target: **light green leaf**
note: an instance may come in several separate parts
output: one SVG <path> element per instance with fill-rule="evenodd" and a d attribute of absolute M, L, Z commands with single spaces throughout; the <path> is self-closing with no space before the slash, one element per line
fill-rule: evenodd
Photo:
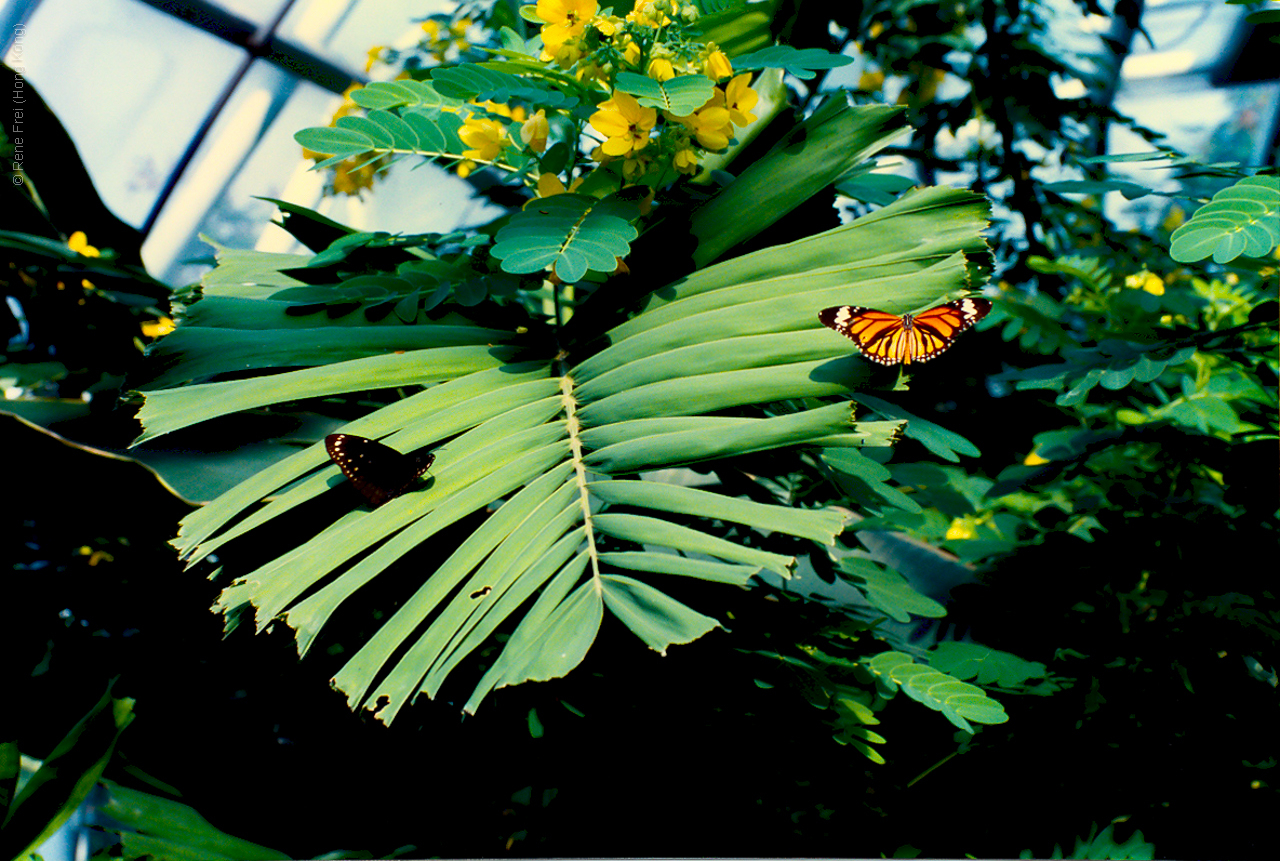
<path fill-rule="evenodd" d="M 938 711 L 959 729 L 973 733 L 968 721 L 985 724 L 999 724 L 1008 720 L 1002 706 L 979 689 L 961 682 L 935 669 L 914 663 L 910 656 L 900 652 L 885 652 L 877 655 L 865 662 L 866 667 L 883 683 L 890 696 L 900 688 L 909 696 L 932 710 Z"/>
<path fill-rule="evenodd" d="M 691 642 L 721 625 L 716 620 L 696 612 L 662 592 L 644 583 L 631 578 L 613 575 L 605 575 L 600 578 L 604 599 L 608 608 L 651 648 L 665 655 L 667 646 Z"/>
<path fill-rule="evenodd" d="M 1193 262 L 1211 256 L 1216 263 L 1226 263 L 1239 256 L 1262 257 L 1270 253 L 1280 242 L 1280 176 L 1254 176 L 1245 178 L 1218 193 L 1172 234 L 1170 254 L 1175 260 L 1182 263 Z"/>
<path fill-rule="evenodd" d="M 971 643 L 948 641 L 934 645 L 929 657 L 930 665 L 941 671 L 962 679 L 974 679 L 981 685 L 995 684 L 1004 687 L 1015 687 L 1034 679 L 1043 679 L 1047 672 L 1044 664 L 1027 661 L 1012 654 Z"/>
<path fill-rule="evenodd" d="M 577 98 L 534 79 L 522 77 L 495 68 L 501 63 L 468 64 L 437 67 L 431 71 L 432 84 L 435 90 L 444 97 L 462 102 L 481 102 L 490 101 L 500 104 L 506 104 L 514 100 L 526 102 L 551 109 L 569 109 L 578 103 Z"/>
<path fill-rule="evenodd" d="M 694 75 L 678 76 L 661 83 L 647 76 L 625 71 L 616 75 L 616 89 L 634 96 L 640 105 L 666 111 L 676 116 L 687 116 L 701 107 L 711 98 L 715 85 L 706 75 Z"/>
<path fill-rule="evenodd" d="M 616 268 L 617 260 L 629 254 L 630 242 L 639 234 L 629 221 L 636 213 L 634 207 L 614 197 L 601 200 L 576 194 L 562 194 L 531 202 L 498 232 L 491 254 L 503 262 L 504 271 L 521 274 L 550 270 L 566 283 L 578 282 L 591 270 L 608 273 Z"/>

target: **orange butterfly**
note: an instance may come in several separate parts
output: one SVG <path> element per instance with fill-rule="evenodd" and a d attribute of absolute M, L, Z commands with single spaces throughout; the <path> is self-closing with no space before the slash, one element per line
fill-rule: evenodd
<path fill-rule="evenodd" d="M 991 310 L 991 302 L 982 298 L 966 298 L 934 307 L 915 315 L 900 315 L 858 306 L 834 306 L 820 312 L 819 321 L 852 340 L 869 360 L 885 365 L 927 361 L 939 355 L 953 345 L 955 338 L 985 316 Z"/>

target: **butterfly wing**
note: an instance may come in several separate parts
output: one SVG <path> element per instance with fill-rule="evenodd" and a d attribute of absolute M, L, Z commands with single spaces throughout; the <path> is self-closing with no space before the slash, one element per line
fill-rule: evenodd
<path fill-rule="evenodd" d="M 895 314 L 859 306 L 836 306 L 820 311 L 819 321 L 853 341 L 866 357 L 878 363 L 892 365 L 902 361 L 903 350 L 908 345 L 910 333 L 904 334 L 904 318 Z"/>
<path fill-rule="evenodd" d="M 434 455 L 429 453 L 404 454 L 377 441 L 351 434 L 329 434 L 325 441 L 328 454 L 356 489 L 375 507 L 401 494 L 410 487 L 417 478 L 427 471 L 434 460 Z"/>
<path fill-rule="evenodd" d="M 958 335 L 974 325 L 990 311 L 992 303 L 982 298 L 966 298 L 937 306 L 915 315 L 898 316 L 890 313 L 857 306 L 839 306 L 823 310 L 819 315 L 820 321 L 854 341 L 867 358 L 885 365 L 928 361 L 951 347 Z"/>
<path fill-rule="evenodd" d="M 992 306 L 990 301 L 982 298 L 966 298 L 934 307 L 913 317 L 913 325 L 927 332 L 929 337 L 945 344 L 938 352 L 949 347 L 957 336 L 971 327 L 988 313 Z"/>

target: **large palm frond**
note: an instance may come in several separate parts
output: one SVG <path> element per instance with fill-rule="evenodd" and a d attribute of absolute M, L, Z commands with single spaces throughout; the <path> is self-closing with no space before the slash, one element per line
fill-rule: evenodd
<path fill-rule="evenodd" d="M 688 525 L 696 517 L 833 544 L 845 521 L 840 513 L 756 502 L 656 480 L 646 472 L 789 446 L 862 447 L 891 445 L 901 422 L 855 422 L 850 401 L 814 402 L 863 385 L 871 372 L 838 335 L 818 325 L 817 310 L 842 302 L 907 312 L 970 289 L 966 256 L 983 252 L 984 202 L 969 192 L 932 188 L 913 191 L 892 205 L 825 233 L 711 266 L 654 292 L 638 315 L 606 332 L 605 348 L 569 368 L 556 356 L 532 358 L 517 334 L 452 315 L 432 324 L 330 328 L 324 315 L 292 316 L 276 295 L 300 283 L 280 271 L 304 265 L 306 257 L 225 251 L 166 354 L 174 366 L 211 373 L 303 363 L 313 366 L 259 376 L 148 392 L 140 415 L 147 439 L 219 415 L 302 399 L 403 386 L 423 388 L 340 429 L 381 440 L 403 451 L 436 444 L 431 482 L 373 510 L 353 510 L 233 581 L 222 592 L 217 607 L 234 620 L 251 610 L 260 630 L 280 618 L 294 628 L 303 655 L 345 602 L 417 546 L 468 517 L 478 524 L 363 643 L 332 680 L 354 708 L 364 704 L 388 722 L 421 691 L 433 698 L 456 667 L 502 629 L 510 634 L 465 703 L 470 712 L 496 687 L 563 676 L 582 660 L 609 611 L 654 650 L 694 640 L 719 624 L 664 592 L 664 576 L 743 585 L 762 570 L 788 577 L 796 560 Z M 278 462 L 184 519 L 175 545 L 193 563 L 341 483 L 341 475 L 319 442 Z"/>

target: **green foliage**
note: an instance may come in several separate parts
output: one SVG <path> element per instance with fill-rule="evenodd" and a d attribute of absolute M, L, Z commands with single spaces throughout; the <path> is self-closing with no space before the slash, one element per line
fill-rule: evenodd
<path fill-rule="evenodd" d="M 859 394 L 854 397 L 858 402 L 872 409 L 889 420 L 902 420 L 906 422 L 904 435 L 917 441 L 937 457 L 955 463 L 960 461 L 960 455 L 977 456 L 981 453 L 973 444 L 963 437 L 940 426 L 910 413 L 901 407 L 879 398 L 864 394 Z"/>
<path fill-rule="evenodd" d="M 1280 242 L 1280 176 L 1252 176 L 1240 180 L 1235 184 L 1215 194 L 1211 201 L 1198 209 L 1189 221 L 1172 233 L 1171 255 L 1177 262 L 1186 263 L 1210 257 L 1217 263 L 1226 263 L 1240 256 L 1262 257 L 1272 252 Z"/>
<path fill-rule="evenodd" d="M 937 602 L 912 589 L 900 574 L 868 559 L 852 557 L 842 559 L 838 562 L 841 573 L 860 590 L 871 605 L 897 621 L 908 622 L 912 615 L 933 618 L 939 618 L 946 615 L 945 608 Z"/>
<path fill-rule="evenodd" d="M 691 75 L 679 76 L 660 82 L 646 76 L 628 72 L 620 72 L 617 76 L 616 89 L 634 95 L 640 105 L 659 109 L 680 116 L 691 114 L 708 101 L 714 89 L 714 83 L 704 75 Z"/>
<path fill-rule="evenodd" d="M 557 88 L 494 68 L 497 64 L 469 64 L 455 67 L 442 67 L 432 70 L 431 77 L 435 91 L 445 98 L 455 100 L 459 103 L 475 100 L 481 102 L 492 101 L 503 105 L 515 101 L 532 103 L 554 109 L 571 109 L 580 101 L 577 96 Z M 520 71 L 531 72 L 534 67 L 522 67 Z"/>
<path fill-rule="evenodd" d="M 1094 293 L 1103 293 L 1112 286 L 1113 273 L 1108 269 L 1107 262 L 1098 257 L 1071 255 L 1052 260 L 1038 256 L 1029 257 L 1027 262 L 1030 269 L 1038 273 L 1073 277 L 1083 283 L 1086 289 Z"/>
<path fill-rule="evenodd" d="M 120 857 L 127 859 L 209 859 L 213 861 L 254 861 L 258 859 L 288 859 L 288 854 L 227 834 L 212 825 L 197 811 L 188 805 L 157 795 L 130 788 L 105 779 L 101 782 L 106 791 L 106 799 L 100 809 L 114 820 L 111 832 L 120 838 Z M 345 853 L 325 857 L 346 857 Z"/>
<path fill-rule="evenodd" d="M 1155 858 L 1156 846 L 1145 841 L 1141 831 L 1135 831 L 1124 843 L 1117 843 L 1113 833 L 1115 825 L 1111 823 L 1099 833 L 1094 823 L 1087 838 L 1077 838 L 1074 849 L 1068 855 L 1064 855 L 1060 845 L 1055 844 L 1052 854 L 1045 856 L 1037 856 L 1030 850 L 1023 850 L 1019 857 L 1023 858 L 1046 857 L 1054 859 L 1068 858 L 1077 859 L 1101 859 L 1101 861 L 1150 861 Z"/>
<path fill-rule="evenodd" d="M 996 685 L 1003 689 L 1047 695 L 1055 691 L 1058 687 L 1048 679 L 1049 675 L 1045 664 L 1028 661 L 1010 653 L 971 643 L 944 640 L 930 649 L 929 666 L 960 679 L 973 680 L 980 685 Z"/>
<path fill-rule="evenodd" d="M 836 189 L 839 193 L 860 201 L 877 205 L 885 205 L 892 202 L 896 197 L 914 184 L 911 179 L 895 174 L 870 172 L 874 165 L 868 164 L 851 169 L 836 185 Z"/>
<path fill-rule="evenodd" d="M 395 152 L 412 152 L 435 157 L 460 153 L 463 147 L 456 134 L 461 122 L 454 114 L 432 109 L 417 108 L 396 113 L 388 111 L 371 111 L 369 117 L 341 117 L 335 127 L 305 129 L 295 134 L 295 140 L 305 148 L 333 156 L 318 163 L 318 168 L 353 157 L 370 157 Z"/>
<path fill-rule="evenodd" d="M 364 108 L 372 110 L 386 110 L 403 107 L 414 107 L 437 108 L 457 103 L 446 98 L 428 82 L 410 79 L 398 81 L 375 81 L 353 91 L 351 95 L 352 101 Z"/>
<path fill-rule="evenodd" d="M 525 274 L 548 270 L 567 283 L 579 281 L 591 270 L 607 274 L 617 267 L 618 261 L 629 254 L 631 241 L 638 235 L 631 223 L 639 215 L 634 204 L 615 195 L 601 199 L 579 195 L 562 194 L 532 203 L 518 213 L 498 232 L 491 254 L 501 260 L 505 271 L 517 274 Z"/>
<path fill-rule="evenodd" d="M 1264 557 L 1276 546 L 1274 486 L 1254 480 L 1272 467 L 1277 426 L 1274 277 L 1274 235 L 1252 224 L 1262 181 L 1208 205 L 1176 234 L 1120 232 L 1090 195 L 1202 200 L 1241 169 L 1168 152 L 1090 158 L 1109 123 L 1132 124 L 1089 99 L 1058 99 L 1051 76 L 1105 90 L 1103 69 L 1056 46 L 1046 4 L 876 2 L 848 5 L 706 2 L 700 26 L 743 69 L 765 66 L 811 80 L 843 58 L 770 41 L 843 31 L 859 41 L 871 101 L 877 69 L 895 79 L 891 105 L 849 110 L 841 98 L 795 105 L 810 118 L 795 130 L 770 127 L 781 99 L 725 153 L 705 157 L 721 186 L 666 187 L 670 174 L 646 176 L 654 212 L 605 212 L 628 175 L 622 160 L 603 165 L 573 195 L 547 198 L 464 237 L 357 232 L 294 208 L 291 231 L 324 233 L 302 256 L 220 250 L 218 268 L 184 299 L 179 330 L 152 350 L 158 373 L 142 410 L 148 438 L 242 411 L 283 423 L 307 416 L 408 449 L 433 445 L 438 465 L 416 489 L 376 510 L 360 509 L 307 425 L 289 455 L 183 521 L 177 547 L 219 582 L 227 626 L 292 627 L 309 664 L 331 658 L 339 691 L 389 722 L 421 691 L 475 708 L 494 688 L 566 675 L 611 624 L 660 652 L 724 626 L 751 662 L 715 664 L 717 681 L 758 680 L 704 713 L 690 705 L 706 680 L 688 674 L 666 718 L 685 730 L 726 718 L 799 753 L 816 717 L 838 743 L 887 768 L 851 795 L 846 764 L 787 792 L 802 800 L 740 805 L 819 846 L 846 845 L 850 821 L 889 846 L 933 843 L 924 854 L 961 854 L 954 835 L 997 801 L 1021 839 L 971 831 L 993 858 L 1010 852 L 1032 827 L 1057 833 L 1120 808 L 1169 834 L 1188 808 L 1217 819 L 1266 805 L 1266 727 L 1280 617 L 1258 573 L 1222 559 Z M 411 153 L 453 161 L 464 157 L 452 102 L 474 98 L 562 107 L 544 154 L 520 146 L 513 123 L 496 166 L 516 186 L 553 171 L 568 185 L 585 171 L 578 132 L 607 90 L 535 61 L 536 33 L 502 2 L 490 13 L 507 27 L 494 60 L 358 90 L 351 99 L 370 112 L 298 138 L 359 159 Z M 821 303 L 852 302 L 903 312 L 978 287 L 994 259 L 1003 277 L 995 311 L 954 353 L 912 373 L 912 391 L 865 392 L 888 384 L 813 319 Z M 986 209 L 974 195 L 929 187 L 912 193 L 864 160 L 893 141 L 927 187 L 938 172 L 988 190 L 1015 219 L 992 227 L 992 256 L 979 235 Z M 516 732 L 550 748 L 566 735 L 532 685 L 512 696 Z M 920 794 L 899 791 L 948 761 L 967 791 L 928 808 L 938 834 L 919 833 Z M 596 649 L 594 672 L 573 674 L 574 694 L 608 687 L 607 673 L 636 701 L 638 665 Z M 798 240 L 834 183 L 862 217 L 844 227 Z M 1101 172 L 1100 165 L 1147 161 L 1192 184 L 1173 194 Z M 1152 857 L 1140 834 L 1118 845 L 1111 827 L 1076 844 L 1076 857 Z M 625 768 L 607 788 L 667 799 L 677 787 Z M 638 77 L 618 81 L 660 107 L 682 86 Z M 623 706 L 569 711 L 621 733 Z M 1056 777 L 1036 793 L 1016 793 L 1030 762 Z M 1042 170 L 1080 164 L 1082 179 L 1043 184 Z M 839 830 L 815 822 L 839 793 Z M 1190 760 L 1211 775 L 1187 783 L 1176 763 Z M 1125 773 L 1123 785 L 1098 784 L 1097 773 Z M 937 762 L 914 780 L 896 769 Z M 586 49 L 614 50 L 591 33 Z"/>
<path fill-rule="evenodd" d="M 1123 389 L 1135 381 L 1148 383 L 1160 377 L 1170 365 L 1182 365 L 1195 354 L 1195 346 L 1179 347 L 1177 342 L 1159 342 L 1153 345 L 1140 345 L 1112 339 L 1093 348 L 1064 351 L 1062 355 L 1070 361 L 1054 365 L 1040 366 L 1009 375 L 1020 389 L 1044 388 L 1064 392 L 1056 398 L 1060 405 L 1069 406 L 1084 402 L 1093 386 L 1100 385 L 1109 390 Z"/>
<path fill-rule="evenodd" d="M 370 512 L 350 512 L 274 559 L 264 560 L 225 586 L 217 607 L 233 621 L 251 608 L 260 631 L 280 617 L 297 631 L 299 651 L 306 654 L 343 604 L 403 556 L 465 518 L 490 511 L 333 677 L 353 708 L 365 703 L 387 722 L 421 690 L 433 698 L 452 671 L 506 627 L 510 637 L 493 657 L 465 708 L 472 712 L 494 688 L 564 675 L 583 659 L 608 611 L 655 651 L 698 638 L 719 624 L 656 586 L 616 572 L 644 572 L 743 585 L 761 572 L 788 577 L 795 559 L 742 541 L 757 528 L 831 544 L 846 519 L 836 511 L 747 502 L 698 489 L 625 478 L 635 473 L 799 445 L 877 447 L 895 440 L 898 422 L 853 424 L 847 401 L 798 409 L 778 402 L 841 394 L 861 373 L 838 338 L 818 324 L 812 309 L 839 302 L 925 304 L 966 282 L 964 256 L 984 222 L 969 194 L 926 188 L 860 222 L 704 269 L 650 295 L 644 311 L 606 333 L 608 346 L 566 369 L 545 346 L 458 318 L 443 334 L 453 344 L 377 354 L 373 342 L 349 338 L 332 361 L 282 373 L 147 392 L 141 415 L 147 439 L 229 412 L 395 386 L 425 387 L 343 427 L 344 431 L 382 439 L 403 450 L 437 444 L 431 484 Z M 337 471 L 317 443 L 264 471 L 185 520 L 176 546 L 193 563 L 331 489 Z M 281 315 L 279 306 L 296 288 L 284 273 L 308 270 L 305 257 L 226 252 L 204 285 L 202 302 L 237 299 L 238 326 L 253 337 L 225 338 L 218 362 L 266 366 L 260 356 L 283 320 L 303 322 L 312 339 L 325 325 L 371 325 L 357 315 Z M 888 573 L 862 579 L 883 604 L 904 601 L 905 591 Z M 348 234 L 340 250 L 322 252 L 326 265 L 368 245 Z M 750 527 L 731 539 L 708 532 L 704 520 Z M 590 200 L 559 195 L 548 202 L 582 215 Z M 902 243 L 903 236 L 932 237 L 925 244 Z M 749 413 L 715 415 L 748 406 Z"/>
<path fill-rule="evenodd" d="M 982 688 L 967 683 L 929 666 L 916 663 L 912 657 L 901 652 L 892 651 L 879 654 L 866 661 L 866 666 L 889 696 L 900 690 L 912 699 L 941 714 L 956 727 L 971 734 L 975 732 L 970 722 L 991 725 L 1007 722 L 1008 718 L 1000 704 L 987 696 Z"/>
<path fill-rule="evenodd" d="M 70 817 L 87 797 L 110 760 L 120 735 L 134 720 L 133 699 L 112 697 L 112 689 L 116 680 L 112 680 L 101 698 L 69 731 L 6 805 L 0 827 L 0 857 L 17 858 L 31 852 L 56 832 Z M 7 740 L 0 751 L 0 762 L 5 765 L 7 782 L 17 779 L 17 745 Z"/>
<path fill-rule="evenodd" d="M 851 57 L 832 53 L 815 48 L 798 49 L 788 45 L 773 45 L 749 53 L 736 55 L 733 59 L 735 69 L 741 71 L 768 68 L 779 68 L 801 80 L 811 80 L 816 76 L 815 71 L 823 71 L 844 66 L 854 62 Z"/>

